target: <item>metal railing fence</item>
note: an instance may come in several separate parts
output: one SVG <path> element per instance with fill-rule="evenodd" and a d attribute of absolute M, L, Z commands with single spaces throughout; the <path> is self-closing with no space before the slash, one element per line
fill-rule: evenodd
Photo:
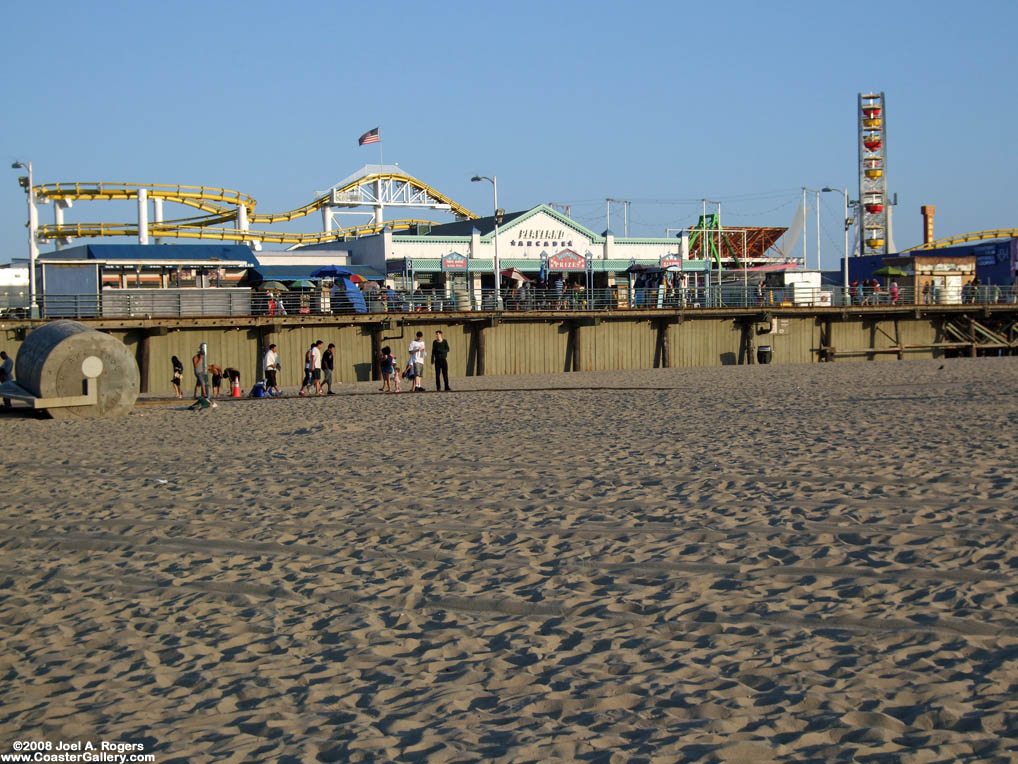
<path fill-rule="evenodd" d="M 928 289 L 916 295 L 912 289 L 812 288 L 799 285 L 774 288 L 725 284 L 706 288 L 662 288 L 538 289 L 504 290 L 498 303 L 492 289 L 453 291 L 431 290 L 365 292 L 363 305 L 343 294 L 291 292 L 274 296 L 258 291 L 231 288 L 103 290 L 99 295 L 44 295 L 39 298 L 40 312 L 43 318 L 57 318 L 238 316 L 337 315 L 358 313 L 533 312 L 590 312 L 616 310 L 666 310 L 789 307 L 878 307 L 913 305 L 1018 304 L 1018 287 L 986 286 Z M 7 305 L 0 299 L 0 317 L 27 317 L 27 308 L 23 303 Z"/>

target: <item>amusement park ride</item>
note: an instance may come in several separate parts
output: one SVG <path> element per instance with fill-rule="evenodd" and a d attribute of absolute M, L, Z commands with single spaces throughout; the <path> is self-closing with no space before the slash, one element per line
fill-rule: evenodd
<path fill-rule="evenodd" d="M 889 254 L 889 221 L 890 212 L 887 187 L 887 119 L 885 95 L 881 93 L 858 93 L 858 110 L 859 200 L 863 253 L 868 255 Z M 993 229 L 957 235 L 928 242 L 900 251 L 907 252 L 944 248 L 974 241 L 1018 237 L 1018 229 Z"/>
<path fill-rule="evenodd" d="M 427 184 L 404 172 L 398 165 L 368 165 L 300 207 L 279 213 L 257 213 L 255 198 L 241 192 L 217 187 L 116 182 L 71 182 L 32 184 L 30 164 L 16 162 L 14 166 L 29 169 L 29 176 L 18 178 L 29 199 L 30 250 L 34 256 L 39 242 L 53 242 L 58 248 L 76 238 L 135 237 L 141 245 L 160 238 L 215 240 L 244 243 L 257 250 L 264 244 L 290 245 L 289 249 L 376 234 L 385 229 L 392 231 L 416 231 L 436 224 L 431 220 L 404 216 L 409 209 L 424 209 L 449 214 L 460 220 L 477 219 L 477 215 Z M 886 111 L 883 94 L 859 94 L 859 201 L 863 255 L 888 253 L 888 213 L 886 163 Z M 763 257 L 787 229 L 772 227 L 721 228 L 719 215 L 703 215 L 697 224 L 688 228 L 690 258 L 708 257 L 721 269 L 723 260 L 739 269 L 748 261 Z M 105 201 L 134 200 L 137 204 L 136 222 L 66 223 L 63 214 L 77 201 Z M 1018 229 L 998 229 L 965 234 L 922 244 L 910 249 L 932 249 L 975 240 L 1018 236 Z M 251 225 L 269 225 L 296 220 L 316 212 L 321 212 L 323 231 L 309 233 L 253 229 Z M 163 206 L 170 201 L 203 213 L 188 217 L 164 219 Z M 37 205 L 53 203 L 54 223 L 39 225 Z M 367 221 L 354 225 L 338 226 L 341 216 L 367 216 Z M 387 208 L 400 209 L 400 215 L 389 219 Z"/>
<path fill-rule="evenodd" d="M 285 212 L 262 214 L 255 212 L 256 199 L 240 192 L 217 187 L 129 183 L 83 182 L 42 184 L 35 186 L 35 197 L 39 203 L 54 202 L 55 222 L 51 225 L 38 225 L 38 239 L 66 242 L 74 238 L 136 236 L 140 244 L 147 244 L 150 238 L 167 237 L 227 241 L 247 243 L 257 248 L 263 243 L 303 246 L 376 233 L 385 228 L 392 230 L 405 230 L 432 223 L 421 219 L 385 219 L 386 207 L 424 208 L 449 212 L 461 219 L 474 219 L 476 215 L 424 183 L 402 172 L 398 166 L 369 166 L 325 192 L 306 205 Z M 62 212 L 76 201 L 138 200 L 138 220 L 134 223 L 64 223 Z M 276 224 L 298 219 L 317 211 L 322 213 L 324 231 L 316 233 L 295 233 L 251 229 L 251 224 Z M 206 213 L 192 217 L 163 220 L 163 202 L 177 203 Z M 352 212 L 354 208 L 367 208 L 370 221 L 359 225 L 339 228 L 333 227 L 339 215 Z M 154 218 L 149 222 L 148 200 L 153 202 Z"/>
<path fill-rule="evenodd" d="M 241 192 L 218 187 L 114 182 L 66 182 L 35 185 L 28 201 L 37 222 L 36 204 L 54 204 L 54 223 L 36 225 L 35 241 L 53 241 L 58 248 L 76 238 L 135 237 L 140 245 L 162 238 L 199 239 L 245 243 L 258 250 L 264 244 L 290 245 L 290 249 L 376 234 L 385 229 L 392 231 L 413 231 L 436 224 L 432 221 L 415 217 L 389 217 L 388 208 L 399 208 L 402 216 L 409 207 L 447 213 L 462 221 L 478 218 L 473 212 L 394 165 L 367 165 L 303 206 L 280 213 L 256 213 L 256 199 Z M 688 227 L 690 258 L 709 257 L 720 269 L 723 260 L 737 267 L 756 258 L 762 258 L 786 230 L 778 227 L 721 228 L 719 215 L 703 215 L 695 226 Z M 104 223 L 66 223 L 63 213 L 77 201 L 113 201 L 134 200 L 137 204 L 137 222 Z M 313 233 L 284 232 L 255 229 L 252 225 L 271 225 L 295 220 L 320 211 L 324 230 Z M 168 201 L 205 213 L 189 217 L 164 219 L 163 206 Z M 342 216 L 367 215 L 367 221 L 356 225 L 339 225 Z"/>
<path fill-rule="evenodd" d="M 859 146 L 859 196 L 861 212 L 861 231 L 865 254 L 888 254 L 889 250 L 886 160 L 886 115 L 884 93 L 875 94 L 858 94 Z"/>

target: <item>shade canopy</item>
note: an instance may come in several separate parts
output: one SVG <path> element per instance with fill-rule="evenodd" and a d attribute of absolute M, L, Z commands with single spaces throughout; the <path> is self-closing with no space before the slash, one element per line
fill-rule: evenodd
<path fill-rule="evenodd" d="M 333 278 L 333 279 L 352 276 L 352 271 L 333 265 L 329 265 L 317 268 L 310 273 L 310 278 Z"/>
<path fill-rule="evenodd" d="M 502 279 L 510 279 L 522 283 L 527 282 L 531 280 L 516 268 L 508 268 L 500 270 L 500 275 Z"/>
<path fill-rule="evenodd" d="M 873 272 L 873 275 L 889 277 L 891 276 L 900 277 L 910 275 L 902 269 L 892 266 L 885 266 Z"/>

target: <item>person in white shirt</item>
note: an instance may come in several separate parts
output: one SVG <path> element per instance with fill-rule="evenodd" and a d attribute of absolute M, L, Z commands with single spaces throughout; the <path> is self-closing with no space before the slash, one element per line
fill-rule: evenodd
<path fill-rule="evenodd" d="M 414 374 L 411 387 L 407 391 L 418 391 L 425 392 L 422 383 L 422 379 L 424 368 L 424 358 L 426 354 L 425 345 L 422 332 L 418 331 L 414 340 L 410 342 L 408 347 L 409 355 L 409 361 L 412 365 Z"/>
<path fill-rule="evenodd" d="M 299 393 L 300 397 L 305 395 L 305 389 L 310 389 L 311 384 L 314 383 L 315 394 L 319 396 L 322 392 L 321 387 L 321 381 L 322 371 L 321 367 L 322 359 L 322 352 L 321 348 L 324 343 L 321 339 L 311 345 L 305 356 L 305 378 Z"/>
<path fill-rule="evenodd" d="M 279 395 L 280 391 L 278 387 L 277 376 L 277 372 L 280 368 L 279 357 L 276 344 L 270 344 L 264 358 L 263 366 L 266 379 L 266 392 L 270 395 Z"/>

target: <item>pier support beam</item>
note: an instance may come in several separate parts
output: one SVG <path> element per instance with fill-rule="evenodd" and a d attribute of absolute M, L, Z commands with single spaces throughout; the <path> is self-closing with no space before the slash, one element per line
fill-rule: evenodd
<path fill-rule="evenodd" d="M 744 320 L 740 322 L 740 348 L 738 361 L 739 365 L 750 365 L 755 363 L 755 321 L 751 320 Z"/>
<path fill-rule="evenodd" d="M 139 375 L 139 392 L 143 393 L 154 392 L 151 386 L 152 374 L 153 338 L 167 335 L 169 330 L 165 327 L 155 327 L 142 330 L 138 345 L 137 356 Z"/>
<path fill-rule="evenodd" d="M 475 358 L 475 367 L 474 371 L 476 376 L 484 376 L 485 372 L 486 340 L 486 335 L 483 324 L 474 323 L 473 327 L 474 333 L 474 342 L 476 355 Z"/>
<path fill-rule="evenodd" d="M 581 334 L 579 321 L 568 321 L 566 325 L 568 333 L 565 367 L 564 371 L 578 371 L 582 368 L 581 349 Z"/>
<path fill-rule="evenodd" d="M 377 381 L 381 380 L 381 370 L 379 358 L 382 345 L 382 335 L 383 327 L 379 325 L 371 327 L 371 350 L 372 356 L 371 377 L 372 381 Z"/>
<path fill-rule="evenodd" d="M 657 321 L 657 331 L 655 359 L 654 366 L 658 368 L 671 368 L 672 365 L 669 338 L 669 327 L 674 323 L 674 319 L 662 319 Z"/>
<path fill-rule="evenodd" d="M 834 362 L 836 357 L 836 349 L 832 344 L 832 320 L 826 319 L 820 322 L 820 346 L 818 354 L 820 362 Z"/>
<path fill-rule="evenodd" d="M 139 368 L 139 393 L 145 393 L 151 392 L 149 386 L 151 355 L 151 349 L 152 333 L 147 331 L 142 333 L 140 341 L 139 356 L 138 362 Z"/>

